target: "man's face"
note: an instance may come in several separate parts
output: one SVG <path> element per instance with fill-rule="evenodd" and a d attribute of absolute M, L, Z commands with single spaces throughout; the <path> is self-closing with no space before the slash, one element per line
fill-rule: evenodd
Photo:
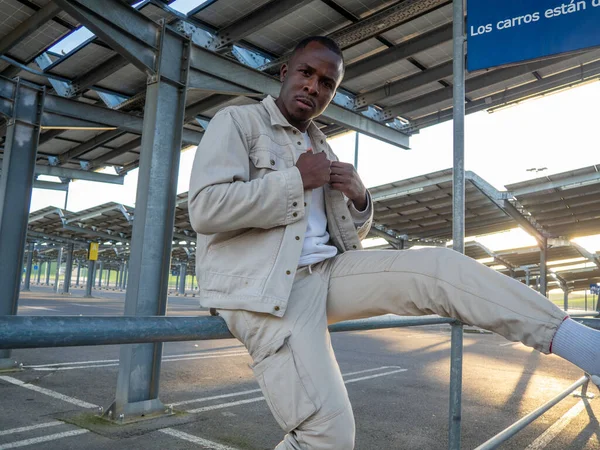
<path fill-rule="evenodd" d="M 282 66 L 280 73 L 282 84 L 281 91 L 277 103 L 284 116 L 293 125 L 303 130 L 311 119 L 320 115 L 332 100 L 343 76 L 343 61 L 338 55 L 318 42 L 310 42 L 306 47 L 294 54 L 288 63 Z"/>

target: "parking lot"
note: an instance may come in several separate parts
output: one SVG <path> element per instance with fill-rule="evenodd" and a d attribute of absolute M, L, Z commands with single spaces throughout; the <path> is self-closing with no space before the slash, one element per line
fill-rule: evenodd
<path fill-rule="evenodd" d="M 13 351 L 13 357 L 24 364 L 23 371 L 0 374 L 0 450 L 20 447 L 54 449 L 126 449 L 193 448 L 251 450 L 273 449 L 283 435 L 271 415 L 248 366 L 250 359 L 242 345 L 234 339 L 164 344 L 160 398 L 166 406 L 172 404 L 175 414 L 135 423 L 113 424 L 98 417 L 98 407 L 108 408 L 113 399 L 117 381 L 119 346 L 78 347 Z M 423 327 L 333 334 L 333 343 L 354 408 L 357 425 L 357 449 L 447 449 L 447 431 L 450 327 L 440 325 Z M 546 357 L 519 344 L 510 343 L 493 334 L 470 332 L 465 334 L 465 353 L 463 387 L 463 448 L 472 449 L 559 393 L 581 376 L 580 370 L 554 356 Z M 510 449 L 600 449 L 598 399 L 586 400 L 570 396 L 501 448 Z M 96 292 L 94 298 L 83 298 L 83 291 L 76 289 L 68 296 L 54 294 L 49 287 L 34 287 L 30 293 L 22 293 L 18 314 L 29 315 L 122 315 L 125 293 L 109 291 Z M 168 315 L 204 315 L 195 297 L 169 298 Z M 597 394 L 596 387 L 591 387 L 589 392 Z"/>

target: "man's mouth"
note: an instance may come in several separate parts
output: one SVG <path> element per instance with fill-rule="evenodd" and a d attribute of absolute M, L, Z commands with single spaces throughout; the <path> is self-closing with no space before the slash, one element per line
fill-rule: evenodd
<path fill-rule="evenodd" d="M 312 101 L 306 98 L 302 97 L 296 97 L 296 101 L 310 108 L 314 108 L 314 105 Z"/>

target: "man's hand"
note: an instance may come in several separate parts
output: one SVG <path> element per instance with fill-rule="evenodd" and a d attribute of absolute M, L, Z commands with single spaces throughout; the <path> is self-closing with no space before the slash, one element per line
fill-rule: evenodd
<path fill-rule="evenodd" d="M 301 155 L 296 162 L 296 166 L 300 172 L 303 184 L 305 190 L 315 189 L 321 187 L 330 181 L 330 169 L 331 161 L 328 160 L 324 152 L 313 154 L 311 150 Z"/>
<path fill-rule="evenodd" d="M 335 161 L 331 163 L 331 168 L 330 183 L 333 189 L 341 191 L 347 197 L 352 201 L 357 210 L 362 211 L 367 207 L 366 189 L 361 180 L 353 165 L 347 163 Z"/>

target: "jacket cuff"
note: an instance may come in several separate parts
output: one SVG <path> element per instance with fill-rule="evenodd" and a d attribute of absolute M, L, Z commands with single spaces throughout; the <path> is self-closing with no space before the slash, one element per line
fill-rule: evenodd
<path fill-rule="evenodd" d="M 353 221 L 356 228 L 360 228 L 371 218 L 372 212 L 372 203 L 370 194 L 367 189 L 366 195 L 367 199 L 367 205 L 363 211 L 357 210 L 352 201 L 348 200 L 347 204 Z"/>

